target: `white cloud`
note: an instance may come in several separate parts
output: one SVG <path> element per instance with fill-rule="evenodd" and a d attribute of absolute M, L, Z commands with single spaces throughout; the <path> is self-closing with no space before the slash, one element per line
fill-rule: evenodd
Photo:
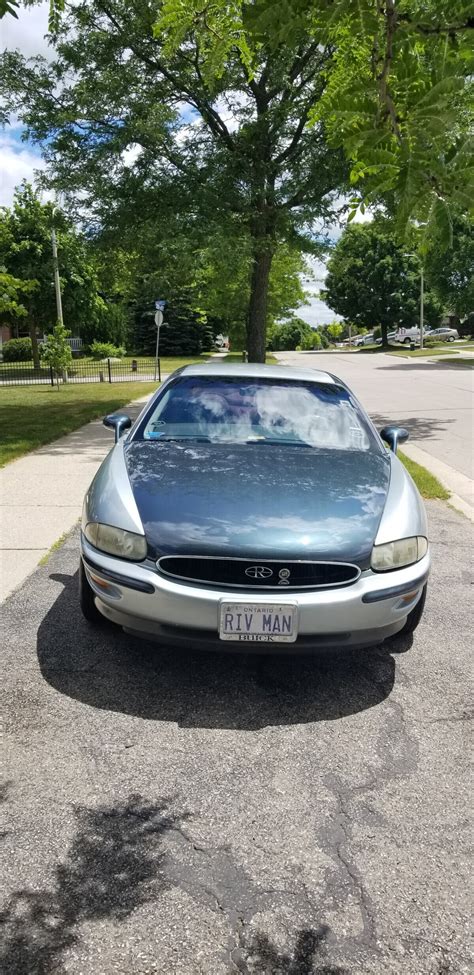
<path fill-rule="evenodd" d="M 40 170 L 45 168 L 44 160 L 27 145 L 23 145 L 7 134 L 0 133 L 0 206 L 11 206 L 13 198 L 14 189 L 24 180 L 34 183 L 35 179 L 35 170 Z"/>
<path fill-rule="evenodd" d="M 1 31 L 1 47 L 10 50 L 18 49 L 27 57 L 41 54 L 47 58 L 51 58 L 52 51 L 45 38 L 48 28 L 48 22 L 49 2 L 43 2 L 36 7 L 19 8 L 17 19 L 7 14 L 2 20 Z"/>
<path fill-rule="evenodd" d="M 135 143 L 133 143 L 124 150 L 122 154 L 122 160 L 125 166 L 132 167 L 137 160 L 141 154 L 143 150 L 141 146 Z"/>
<path fill-rule="evenodd" d="M 324 283 L 327 272 L 325 263 L 321 260 L 311 257 L 306 259 L 310 270 L 310 275 L 303 275 L 302 278 L 303 287 L 309 296 L 308 304 L 300 307 L 296 312 L 297 316 L 312 326 L 328 324 L 336 320 L 341 320 L 341 317 L 329 308 L 319 296 L 320 290 L 324 287 Z"/>

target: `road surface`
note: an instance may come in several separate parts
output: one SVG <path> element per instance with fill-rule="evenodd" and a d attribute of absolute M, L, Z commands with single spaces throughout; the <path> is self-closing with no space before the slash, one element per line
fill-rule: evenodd
<path fill-rule="evenodd" d="M 412 647 L 399 641 L 396 655 L 383 648 L 297 660 L 183 653 L 142 644 L 114 629 L 92 630 L 80 616 L 77 600 L 77 533 L 2 606 L 4 714 L 5 820 L 3 836 L 4 944 L 0 958 L 5 975 L 302 975 L 468 975 L 467 938 L 470 911 L 468 723 L 471 636 L 468 568 L 472 547 L 469 522 L 442 503 L 428 504 L 434 561 L 425 617 Z"/>
<path fill-rule="evenodd" d="M 325 354 L 286 352 L 277 354 L 279 361 L 311 368 L 327 370 L 342 378 L 354 391 L 379 429 L 389 420 L 406 427 L 410 430 L 410 442 L 469 479 L 473 479 L 473 372 L 467 367 L 437 362 L 435 357 L 425 362 L 405 359 L 386 354 L 342 353 Z M 456 490 L 470 505 L 474 503 L 471 484 L 464 484 Z"/>

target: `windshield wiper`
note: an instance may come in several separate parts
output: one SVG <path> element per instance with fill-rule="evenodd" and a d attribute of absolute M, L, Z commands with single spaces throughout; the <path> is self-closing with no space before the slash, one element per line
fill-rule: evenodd
<path fill-rule="evenodd" d="M 311 447 L 311 445 L 303 441 L 297 441 L 285 439 L 250 438 L 244 442 L 248 445 L 269 445 L 273 446 L 288 445 L 300 447 Z"/>
<path fill-rule="evenodd" d="M 201 436 L 185 436 L 175 437 L 161 436 L 157 438 L 153 438 L 153 442 L 157 443 L 164 442 L 191 442 L 206 443 L 210 443 L 211 441 L 209 437 Z"/>

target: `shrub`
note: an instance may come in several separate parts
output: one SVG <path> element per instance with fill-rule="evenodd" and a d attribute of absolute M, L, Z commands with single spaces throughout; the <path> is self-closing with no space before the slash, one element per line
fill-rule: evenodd
<path fill-rule="evenodd" d="M 111 343 L 94 341 L 90 347 L 90 352 L 93 358 L 98 360 L 108 358 L 122 358 L 126 353 L 125 347 L 120 346 L 116 346 Z"/>
<path fill-rule="evenodd" d="M 22 362 L 31 361 L 33 358 L 31 338 L 26 337 L 24 338 L 12 338 L 3 345 L 3 360 L 6 362 Z"/>

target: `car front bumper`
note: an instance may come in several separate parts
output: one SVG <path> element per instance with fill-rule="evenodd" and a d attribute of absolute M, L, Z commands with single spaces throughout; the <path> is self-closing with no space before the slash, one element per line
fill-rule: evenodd
<path fill-rule="evenodd" d="M 307 592 L 287 592 L 284 601 L 298 604 L 298 637 L 294 643 L 220 641 L 218 631 L 220 602 L 278 604 L 282 603 L 282 593 L 247 592 L 181 583 L 161 575 L 150 566 L 124 561 L 99 552 L 81 535 L 82 556 L 87 578 L 95 595 L 96 606 L 104 617 L 121 626 L 128 633 L 164 643 L 224 651 L 293 653 L 340 647 L 362 647 L 379 644 L 402 629 L 408 613 L 416 606 L 428 576 L 430 563 L 429 553 L 419 562 L 412 566 L 386 573 L 364 572 L 354 584 L 345 587 Z"/>

